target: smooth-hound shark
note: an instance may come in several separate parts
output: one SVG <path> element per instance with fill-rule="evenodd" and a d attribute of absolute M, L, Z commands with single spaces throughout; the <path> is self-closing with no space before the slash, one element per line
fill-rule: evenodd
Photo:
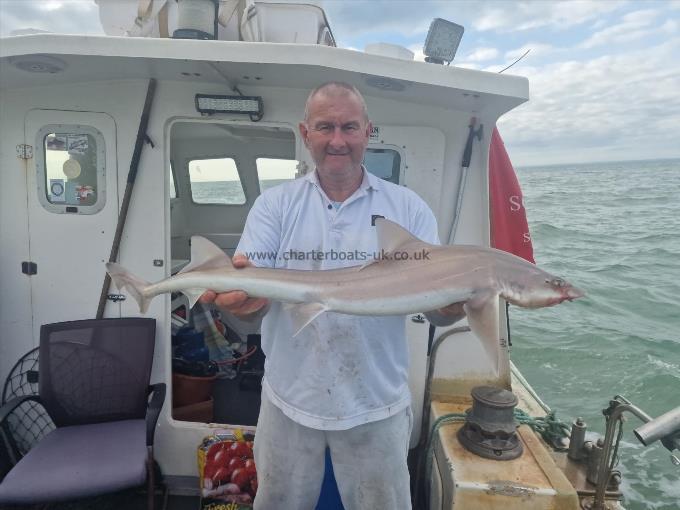
<path fill-rule="evenodd" d="M 520 307 L 537 308 L 551 306 L 584 296 L 584 292 L 565 281 L 512 254 L 491 248 L 464 245 L 438 246 L 423 242 L 395 223 L 378 217 L 375 221 L 381 258 L 360 266 L 329 270 L 299 270 L 250 267 L 235 269 L 228 255 L 207 239 L 195 236 L 191 239 L 191 262 L 176 275 L 152 284 L 133 275 L 116 263 L 107 263 L 106 268 L 117 288 L 128 290 L 138 303 L 141 312 L 145 313 L 153 296 L 169 292 L 183 292 L 192 307 L 207 288 L 217 292 L 240 290 L 252 297 L 261 297 L 288 303 L 297 329 L 296 335 L 318 316 L 327 311 L 359 315 L 402 315 L 433 311 L 454 303 L 463 303 L 471 331 L 479 338 L 492 361 L 498 367 L 499 311 L 499 296 Z"/>

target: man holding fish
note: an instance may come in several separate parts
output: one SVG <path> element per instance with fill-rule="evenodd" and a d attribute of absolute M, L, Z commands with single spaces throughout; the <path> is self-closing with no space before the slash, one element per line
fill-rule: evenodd
<path fill-rule="evenodd" d="M 243 255 L 230 259 L 220 247 L 199 236 L 192 236 L 190 263 L 177 274 L 151 284 L 112 261 L 105 265 L 117 288 L 127 290 L 145 314 L 153 297 L 170 292 L 184 292 L 191 306 L 200 298 L 243 318 L 262 318 L 262 346 L 266 357 L 261 406 L 255 444 L 259 489 L 255 504 L 258 510 L 314 509 L 324 473 L 324 452 L 329 447 L 343 504 L 348 509 L 406 509 L 410 507 L 406 458 L 412 420 L 408 384 L 408 347 L 405 336 L 404 315 L 424 311 L 432 323 L 446 326 L 464 315 L 497 374 L 510 370 L 504 346 L 499 341 L 499 298 L 526 308 L 548 307 L 584 296 L 580 289 L 515 255 L 483 246 L 438 246 L 436 220 L 427 205 L 412 191 L 377 178 L 361 166 L 371 129 L 362 96 L 350 85 L 335 82 L 322 85 L 309 95 L 300 133 L 315 162 L 315 172 L 265 191 L 253 204 L 237 251 L 255 257 L 257 268 Z M 357 259 L 330 256 L 290 257 L 286 254 L 348 254 L 378 254 L 361 265 L 349 268 Z"/>
<path fill-rule="evenodd" d="M 217 293 L 207 290 L 201 299 L 241 318 L 262 318 L 262 345 L 266 358 L 261 407 L 255 443 L 255 457 L 260 485 L 254 507 L 259 510 L 298 510 L 315 508 L 324 474 L 325 447 L 330 448 L 334 471 L 343 504 L 347 510 L 410 509 L 409 476 L 406 462 L 412 422 L 408 384 L 408 349 L 403 316 L 357 316 L 307 309 L 300 329 L 300 319 L 287 304 L 249 296 L 241 291 Z M 252 206 L 233 264 L 237 268 L 252 266 L 245 253 L 274 253 L 276 257 L 259 257 L 255 265 L 291 269 L 334 269 L 359 263 L 355 260 L 287 260 L 280 254 L 360 250 L 367 253 L 379 253 L 374 218 L 382 216 L 398 224 L 423 241 L 439 245 L 435 215 L 413 191 L 382 180 L 366 171 L 362 163 L 372 127 L 363 97 L 354 86 L 332 81 L 314 89 L 307 100 L 304 119 L 299 126 L 300 134 L 315 163 L 316 171 L 263 193 Z M 427 315 L 437 325 L 451 324 L 463 316 L 462 304 L 455 304 Z"/>

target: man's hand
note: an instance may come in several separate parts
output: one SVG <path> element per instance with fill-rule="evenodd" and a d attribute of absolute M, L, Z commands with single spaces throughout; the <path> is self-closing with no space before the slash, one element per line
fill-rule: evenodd
<path fill-rule="evenodd" d="M 460 302 L 461 303 L 454 303 L 445 307 L 429 312 L 425 313 L 426 317 L 432 324 L 439 327 L 448 326 L 460 320 L 465 316 L 464 303 Z"/>
<path fill-rule="evenodd" d="M 242 319 L 254 318 L 253 315 L 262 310 L 269 305 L 269 300 L 262 298 L 251 298 L 244 292 L 239 290 L 217 293 L 211 290 L 207 290 L 199 299 L 199 303 L 208 304 L 213 303 L 222 310 L 232 314 Z M 232 258 L 232 263 L 235 268 L 239 269 L 252 266 L 251 262 L 243 254 L 237 254 Z"/>
<path fill-rule="evenodd" d="M 462 318 L 465 314 L 464 307 L 464 303 L 454 303 L 447 306 L 436 310 L 436 312 L 445 317 L 457 317 Z"/>

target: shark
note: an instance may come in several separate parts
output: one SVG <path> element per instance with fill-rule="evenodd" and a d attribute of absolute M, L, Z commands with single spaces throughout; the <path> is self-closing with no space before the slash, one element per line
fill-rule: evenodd
<path fill-rule="evenodd" d="M 106 263 L 107 271 L 118 289 L 127 290 L 137 302 L 141 313 L 146 313 L 151 299 L 163 293 L 183 292 L 192 307 L 207 289 L 220 292 L 241 290 L 250 296 L 282 301 L 291 314 L 297 335 L 318 316 L 326 312 L 373 316 L 427 313 L 455 303 L 462 303 L 471 330 L 482 343 L 491 361 L 498 364 L 499 322 L 499 297 L 516 306 L 528 308 L 548 307 L 585 296 L 584 292 L 566 281 L 517 256 L 492 248 L 469 245 L 432 245 L 417 238 L 399 225 L 384 218 L 376 218 L 375 225 L 380 256 L 363 265 L 329 270 L 301 270 L 256 267 L 234 268 L 230 258 L 220 247 L 200 236 L 191 237 L 191 261 L 177 274 L 156 283 L 150 283 L 132 274 L 117 263 Z"/>

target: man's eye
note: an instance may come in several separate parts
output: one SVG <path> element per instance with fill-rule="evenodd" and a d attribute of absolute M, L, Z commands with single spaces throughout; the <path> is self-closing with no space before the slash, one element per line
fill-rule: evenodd
<path fill-rule="evenodd" d="M 358 126 L 354 125 L 347 125 L 349 126 L 344 126 L 343 130 L 344 129 L 347 132 L 355 132 L 358 130 Z"/>
<path fill-rule="evenodd" d="M 323 133 L 328 133 L 332 131 L 333 130 L 332 126 L 328 125 L 322 125 L 317 127 L 317 131 L 319 131 Z"/>

